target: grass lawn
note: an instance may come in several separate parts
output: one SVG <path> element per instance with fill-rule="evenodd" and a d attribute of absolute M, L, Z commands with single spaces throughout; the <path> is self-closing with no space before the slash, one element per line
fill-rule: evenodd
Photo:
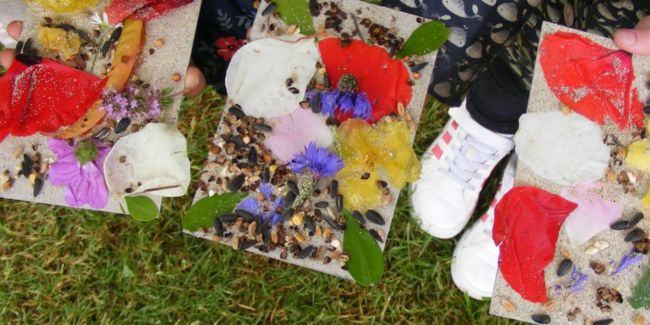
<path fill-rule="evenodd" d="M 181 233 L 181 219 L 190 206 L 193 192 L 184 197 L 164 201 L 161 219 L 148 223 L 140 223 L 126 216 L 0 200 L 0 323 L 55 324 L 125 324 L 148 323 L 171 324 L 254 323 L 296 323 L 300 322 L 349 323 L 502 324 L 510 323 L 488 315 L 489 303 L 470 299 L 454 286 L 450 272 L 451 256 L 456 240 L 436 240 L 420 230 L 416 222 L 410 216 L 406 189 L 401 196 L 385 254 L 385 274 L 380 284 L 373 288 L 364 288 L 350 282 L 187 236 Z M 185 101 L 179 128 L 187 136 L 194 179 L 198 179 L 209 138 L 215 130 L 223 101 L 210 89 L 197 99 Z M 446 109 L 433 104 L 424 114 L 416 142 L 417 153 L 422 153 L 446 123 Z M 497 179 L 493 177 L 483 195 L 476 216 L 485 211 L 496 187 Z"/>

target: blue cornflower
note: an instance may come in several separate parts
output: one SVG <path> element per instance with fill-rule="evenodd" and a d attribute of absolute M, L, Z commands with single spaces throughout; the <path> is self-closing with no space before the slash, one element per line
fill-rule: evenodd
<path fill-rule="evenodd" d="M 278 196 L 274 202 L 269 199 L 273 192 L 273 188 L 270 184 L 264 183 L 259 188 L 260 193 L 264 195 L 265 199 L 263 201 L 259 201 L 256 197 L 250 197 L 245 199 L 238 205 L 237 209 L 241 209 L 257 215 L 261 215 L 262 219 L 265 221 L 270 218 L 269 224 L 274 225 L 279 219 L 281 215 L 276 210 L 283 205 L 283 197 Z"/>
<path fill-rule="evenodd" d="M 314 142 L 305 147 L 305 152 L 299 155 L 295 155 L 293 160 L 288 165 L 292 171 L 298 173 L 302 172 L 305 168 L 309 169 L 317 180 L 323 177 L 331 177 L 335 176 L 337 172 L 343 168 L 343 160 L 338 157 L 337 154 L 331 152 L 325 148 L 318 148 Z"/>
<path fill-rule="evenodd" d="M 309 99 L 310 105 L 313 104 L 316 94 L 320 94 L 321 110 L 322 115 L 334 116 L 337 108 L 343 113 L 351 113 L 353 118 L 360 118 L 369 121 L 372 117 L 372 106 L 365 92 L 358 92 L 358 86 L 356 78 L 351 75 L 344 75 L 339 82 L 338 89 L 332 90 L 324 90 L 322 91 L 312 90 L 307 93 L 307 98 Z"/>

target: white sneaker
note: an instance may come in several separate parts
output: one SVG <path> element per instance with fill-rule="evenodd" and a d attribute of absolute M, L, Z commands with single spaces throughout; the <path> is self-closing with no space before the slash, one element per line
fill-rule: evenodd
<path fill-rule="evenodd" d="M 498 191 L 487 212 L 468 230 L 462 235 L 455 248 L 451 265 L 452 278 L 457 287 L 463 292 L 467 292 L 470 297 L 480 300 L 486 297 L 491 297 L 495 282 L 498 268 L 499 250 L 492 238 L 492 233 L 495 217 L 495 206 L 508 191 L 513 188 L 517 156 L 513 153 L 505 169 L 503 178 Z"/>
<path fill-rule="evenodd" d="M 463 102 L 460 108 L 453 108 L 449 110 L 451 118 L 437 138 L 422 158 L 422 172 L 419 180 L 411 184 L 411 202 L 413 209 L 412 217 L 420 220 L 422 229 L 433 236 L 440 238 L 451 238 L 458 234 L 466 225 L 474 211 L 480 191 L 491 172 L 501 159 L 511 151 L 514 146 L 514 142 L 511 137 L 495 133 L 483 127 L 472 119 Z"/>
<path fill-rule="evenodd" d="M 0 0 L 0 41 L 5 47 L 10 48 L 14 48 L 17 42 L 11 38 L 8 34 L 6 29 L 8 24 L 12 21 L 17 20 L 22 20 L 25 16 L 26 8 L 26 4 L 21 0 Z"/>

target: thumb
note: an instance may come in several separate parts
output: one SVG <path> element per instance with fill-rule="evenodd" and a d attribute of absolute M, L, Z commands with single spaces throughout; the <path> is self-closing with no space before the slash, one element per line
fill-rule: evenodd
<path fill-rule="evenodd" d="M 622 49 L 633 54 L 650 55 L 650 15 L 642 19 L 633 30 L 629 29 L 621 29 L 616 31 L 614 37 L 614 41 L 617 46 Z"/>

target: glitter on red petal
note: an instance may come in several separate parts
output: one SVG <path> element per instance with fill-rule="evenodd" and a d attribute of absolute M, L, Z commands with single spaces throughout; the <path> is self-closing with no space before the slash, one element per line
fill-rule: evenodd
<path fill-rule="evenodd" d="M 101 79 L 95 76 L 48 59 L 43 59 L 41 63 L 29 66 L 15 60 L 8 72 L 0 79 L 0 140 L 10 133 L 15 136 L 29 136 L 38 132 L 49 133 L 55 132 L 61 127 L 71 125 L 84 115 L 89 108 L 101 97 L 107 79 Z"/>
<path fill-rule="evenodd" d="M 404 106 L 408 106 L 412 97 L 412 87 L 406 83 L 411 78 L 403 62 L 391 58 L 384 48 L 374 46 L 370 46 L 361 41 L 355 40 L 343 49 L 340 45 L 340 39 L 331 38 L 320 41 L 319 46 L 321 54 L 332 88 L 336 88 L 339 79 L 346 74 L 352 74 L 357 78 L 359 85 L 359 92 L 366 92 L 367 96 L 373 107 L 372 116 L 373 122 L 377 122 L 383 117 L 397 111 L 397 103 L 401 102 Z M 346 114 L 336 114 L 340 121 L 347 119 Z"/>
<path fill-rule="evenodd" d="M 193 2 L 193 0 L 113 0 L 105 9 L 106 12 L 109 18 L 109 22 L 114 26 L 121 22 L 128 17 L 137 20 L 141 20 L 148 21 L 164 15 L 170 11 Z"/>
<path fill-rule="evenodd" d="M 599 45 L 584 37 L 569 33 L 559 32 L 545 37 L 540 46 L 540 63 L 543 69 L 546 80 L 550 88 L 560 101 L 591 120 L 602 125 L 606 124 L 608 119 L 617 124 L 621 130 L 628 129 L 632 126 L 643 128 L 643 119 L 642 104 L 639 100 L 636 92 L 631 90 L 634 74 L 630 54 L 620 50 L 612 50 Z"/>
<path fill-rule="evenodd" d="M 530 187 L 516 187 L 507 193 L 496 206 L 495 213 L 495 222 L 492 235 L 495 243 L 500 246 L 499 268 L 507 283 L 526 300 L 533 302 L 544 302 L 548 300 L 544 274 L 544 269 L 553 259 L 560 228 L 568 215 L 576 209 L 577 205 L 558 196 L 538 188 Z"/>

